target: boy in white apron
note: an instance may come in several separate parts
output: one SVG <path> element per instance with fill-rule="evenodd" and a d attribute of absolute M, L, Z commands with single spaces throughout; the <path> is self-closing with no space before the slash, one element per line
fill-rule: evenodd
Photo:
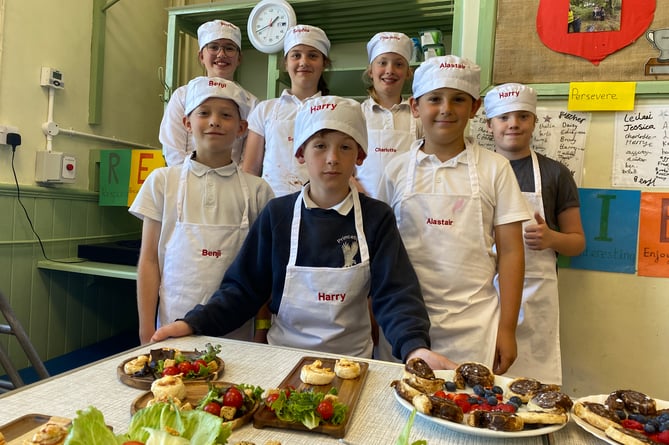
<path fill-rule="evenodd" d="M 517 83 L 510 83 L 495 87 L 486 94 L 484 102 L 488 128 L 495 140 L 495 151 L 509 159 L 529 208 L 534 218 L 524 223 L 525 259 L 525 274 L 521 307 L 516 334 L 519 356 L 507 373 L 512 376 L 531 377 L 547 383 L 561 384 L 562 380 L 559 332 L 559 308 L 556 253 L 571 256 L 580 254 L 585 249 L 585 238 L 580 216 L 577 186 L 568 168 L 559 162 L 532 151 L 530 145 L 537 118 L 536 113 L 537 95 L 534 89 Z"/>
<path fill-rule="evenodd" d="M 199 49 L 198 58 L 205 70 L 207 77 L 218 77 L 232 81 L 236 70 L 242 61 L 241 32 L 237 26 L 227 21 L 218 19 L 201 24 L 197 30 L 198 44 Z M 195 141 L 183 125 L 184 110 L 187 91 L 187 85 L 182 85 L 173 92 L 165 108 L 162 120 L 160 125 L 159 138 L 163 148 L 163 155 L 168 166 L 182 164 L 195 148 Z M 237 139 L 233 147 L 232 158 L 236 163 L 240 163 L 244 137 Z M 242 89 L 250 106 L 250 113 L 258 102 L 255 96 L 246 90 Z"/>
<path fill-rule="evenodd" d="M 250 105 L 243 90 L 233 82 L 220 78 L 199 77 L 189 82 L 183 123 L 196 142 L 196 150 L 183 164 L 154 170 L 147 178 L 129 210 L 134 215 L 143 219 L 142 239 L 138 266 L 137 289 L 140 332 L 140 341 L 147 344 L 157 327 L 181 318 L 196 304 L 206 302 L 219 286 L 225 271 L 237 253 L 258 213 L 273 196 L 271 189 L 262 179 L 243 172 L 231 159 L 234 142 L 244 134 Z M 253 340 L 253 326 L 249 325 L 234 334 L 235 338 Z"/>
<path fill-rule="evenodd" d="M 415 142 L 410 151 L 392 160 L 385 170 L 380 189 L 379 197 L 389 203 L 395 212 L 400 232 L 418 277 L 431 322 L 431 340 L 433 350 L 458 363 L 472 361 L 485 364 L 498 374 L 505 373 L 516 357 L 515 333 L 521 297 L 524 268 L 524 260 L 521 223 L 530 218 L 517 182 L 508 161 L 500 155 L 484 149 L 464 135 L 467 124 L 481 105 L 479 94 L 480 68 L 468 60 L 453 56 L 428 58 L 416 71 L 413 83 L 413 96 L 410 101 L 413 114 L 422 120 L 424 138 Z M 500 275 L 500 296 L 492 283 L 497 269 Z M 493 244 L 497 244 L 497 254 L 493 250 Z"/>
<path fill-rule="evenodd" d="M 420 288 L 399 235 L 391 209 L 384 203 L 358 193 L 350 180 L 355 167 L 361 164 L 366 156 L 367 134 L 359 102 L 331 95 L 307 100 L 295 119 L 295 156 L 307 169 L 310 180 L 300 192 L 274 199 L 266 207 L 254 225 L 241 251 L 227 272 L 219 290 L 206 305 L 198 305 L 181 320 L 160 329 L 153 336 L 152 341 L 192 334 L 221 335 L 240 325 L 266 303 L 274 316 L 266 338 L 270 344 L 369 358 L 372 352 L 367 300 L 371 298 L 374 313 L 392 345 L 394 354 L 404 360 L 413 357 L 422 357 L 435 369 L 453 367 L 453 363 L 429 350 L 429 319 L 421 297 Z"/>

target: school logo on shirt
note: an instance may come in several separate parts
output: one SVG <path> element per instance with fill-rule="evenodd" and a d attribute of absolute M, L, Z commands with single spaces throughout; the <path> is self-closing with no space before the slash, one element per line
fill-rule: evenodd
<path fill-rule="evenodd" d="M 338 239 L 337 242 L 339 243 L 342 250 L 344 260 L 343 267 L 349 267 L 353 266 L 357 263 L 355 259 L 359 251 L 359 246 L 356 237 L 351 235 Z"/>

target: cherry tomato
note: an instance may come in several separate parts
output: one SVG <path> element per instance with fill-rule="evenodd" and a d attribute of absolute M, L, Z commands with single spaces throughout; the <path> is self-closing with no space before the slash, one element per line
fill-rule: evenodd
<path fill-rule="evenodd" d="M 177 375 L 180 373 L 179 369 L 175 366 L 170 366 L 163 369 L 162 376 L 172 376 Z"/>
<path fill-rule="evenodd" d="M 273 411 L 272 404 L 273 403 L 278 399 L 279 395 L 278 393 L 273 393 L 269 395 L 268 396 L 265 400 L 265 404 L 269 409 Z"/>
<path fill-rule="evenodd" d="M 220 416 L 221 406 L 218 402 L 212 401 L 208 403 L 203 407 L 203 411 L 207 412 L 216 416 Z"/>
<path fill-rule="evenodd" d="M 288 385 L 284 390 L 286 398 L 288 399 L 293 391 L 295 391 L 295 387 L 292 385 Z"/>
<path fill-rule="evenodd" d="M 334 409 L 332 404 L 329 400 L 324 400 L 320 402 L 316 409 L 316 413 L 324 420 L 328 420 L 332 417 L 334 413 Z"/>
<path fill-rule="evenodd" d="M 194 371 L 193 366 L 190 362 L 186 361 L 182 361 L 184 362 L 181 362 L 177 365 L 179 372 L 183 374 L 184 375 L 188 375 L 193 369 Z"/>
<path fill-rule="evenodd" d="M 192 364 L 193 371 L 197 374 L 199 374 L 202 368 L 208 368 L 208 365 L 206 361 L 202 359 L 196 359 Z"/>
<path fill-rule="evenodd" d="M 234 387 L 230 387 L 224 396 L 223 403 L 224 406 L 229 406 L 234 407 L 238 409 L 242 407 L 244 401 L 244 397 L 240 390 Z"/>

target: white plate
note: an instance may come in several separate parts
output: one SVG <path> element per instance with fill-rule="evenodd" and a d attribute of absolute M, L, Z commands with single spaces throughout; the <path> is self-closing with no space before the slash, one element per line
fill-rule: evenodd
<path fill-rule="evenodd" d="M 574 414 L 571 416 L 580 427 L 589 433 L 602 440 L 603 441 L 613 445 L 620 445 L 620 443 L 608 437 L 603 430 L 596 428 Z M 574 402 L 587 402 L 604 404 L 609 395 L 607 394 L 602 394 L 598 395 L 586 396 L 578 399 Z M 658 399 L 655 398 L 657 409 L 664 409 L 669 408 L 669 402 Z"/>
<path fill-rule="evenodd" d="M 548 425 L 544 427 L 514 432 L 495 431 L 485 428 L 472 427 L 466 423 L 468 414 L 464 415 L 463 423 L 457 423 L 435 417 L 417 412 L 417 416 L 421 417 L 429 421 L 443 426 L 448 429 L 467 434 L 484 437 L 503 438 L 532 437 L 551 433 L 559 430 L 567 424 Z M 514 379 L 501 376 L 495 376 L 495 385 L 500 386 L 506 392 L 508 389 L 508 385 Z M 453 381 L 454 375 L 454 370 L 437 370 L 434 375 L 447 381 Z M 414 409 L 412 404 L 397 394 L 397 391 L 393 390 L 396 399 L 403 407 L 410 411 Z M 464 390 L 458 390 L 458 392 L 473 393 L 471 387 Z M 523 405 L 518 411 L 527 410 L 526 405 Z"/>

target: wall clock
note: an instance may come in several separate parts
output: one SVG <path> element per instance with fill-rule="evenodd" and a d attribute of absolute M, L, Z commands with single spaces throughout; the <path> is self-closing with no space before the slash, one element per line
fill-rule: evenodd
<path fill-rule="evenodd" d="M 283 47 L 284 39 L 289 28 L 296 25 L 296 16 L 293 8 L 286 0 L 262 0 L 250 12 L 247 24 L 247 34 L 252 45 L 261 52 L 269 54 L 279 52 Z"/>

